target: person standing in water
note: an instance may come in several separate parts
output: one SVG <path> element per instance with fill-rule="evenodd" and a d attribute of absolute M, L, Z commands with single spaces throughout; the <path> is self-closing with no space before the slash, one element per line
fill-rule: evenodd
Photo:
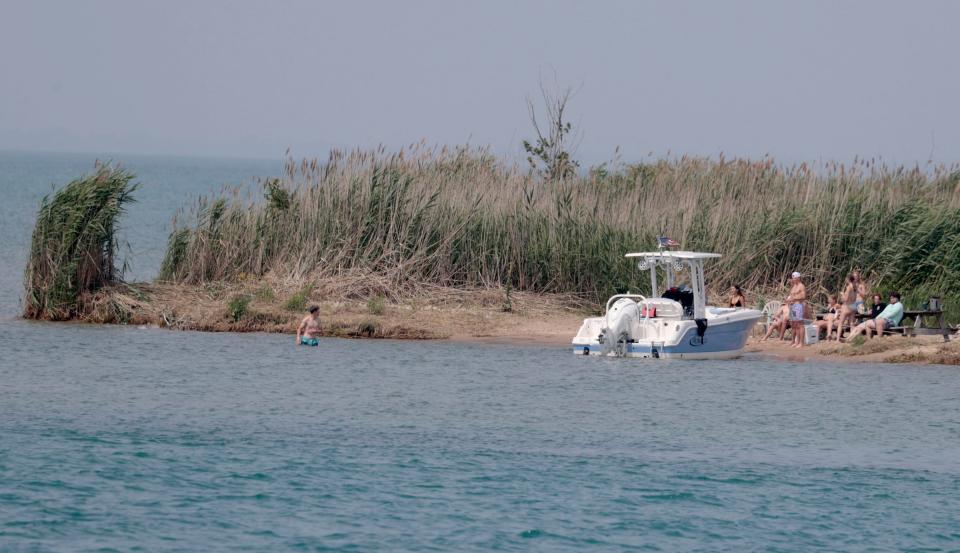
<path fill-rule="evenodd" d="M 319 346 L 318 338 L 321 332 L 321 328 L 319 318 L 319 307 L 313 304 L 309 309 L 309 314 L 304 317 L 297 330 L 296 341 L 296 345 Z"/>
<path fill-rule="evenodd" d="M 806 297 L 806 290 L 799 272 L 793 272 L 791 276 L 791 289 L 786 302 L 790 307 L 790 323 L 793 335 L 793 340 L 792 347 L 798 348 L 802 348 L 804 344 L 804 337 L 803 328 Z"/>

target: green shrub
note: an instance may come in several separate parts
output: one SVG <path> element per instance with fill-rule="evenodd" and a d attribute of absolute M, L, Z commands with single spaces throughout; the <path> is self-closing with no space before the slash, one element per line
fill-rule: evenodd
<path fill-rule="evenodd" d="M 117 222 L 126 205 L 133 201 L 132 194 L 138 186 L 132 183 L 134 175 L 122 169 L 106 165 L 97 165 L 93 174 L 73 180 L 54 194 L 42 200 L 32 237 L 30 253 L 25 272 L 25 291 L 24 316 L 28 318 L 63 320 L 84 313 L 90 306 L 83 303 L 90 292 L 120 280 L 121 272 L 115 265 Z"/>
<path fill-rule="evenodd" d="M 283 187 L 278 179 L 269 179 L 264 184 L 264 194 L 268 208 L 278 211 L 285 211 L 290 208 L 292 197 L 291 193 Z"/>
<path fill-rule="evenodd" d="M 312 291 L 312 287 L 308 286 L 291 295 L 284 304 L 285 309 L 298 312 L 306 310 Z"/>
<path fill-rule="evenodd" d="M 228 317 L 235 322 L 239 322 L 249 315 L 249 305 L 251 301 L 251 296 L 244 294 L 233 295 L 229 301 L 227 307 Z"/>
<path fill-rule="evenodd" d="M 513 312 L 513 307 L 511 294 L 512 288 L 508 283 L 504 290 L 505 294 L 504 302 L 501 307 L 501 311 L 509 313 Z"/>

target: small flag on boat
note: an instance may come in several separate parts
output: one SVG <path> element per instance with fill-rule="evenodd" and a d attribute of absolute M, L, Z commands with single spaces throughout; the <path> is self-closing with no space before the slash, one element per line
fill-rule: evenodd
<path fill-rule="evenodd" d="M 659 236 L 658 239 L 658 247 L 662 248 L 667 247 L 675 247 L 680 245 L 678 242 L 666 236 Z"/>

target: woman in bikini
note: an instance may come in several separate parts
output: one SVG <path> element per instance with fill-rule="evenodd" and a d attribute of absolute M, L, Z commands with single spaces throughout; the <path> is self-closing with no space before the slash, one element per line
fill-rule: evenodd
<path fill-rule="evenodd" d="M 827 309 L 822 320 L 818 320 L 816 323 L 819 331 L 826 331 L 826 340 L 829 341 L 833 332 L 834 324 L 838 317 L 841 309 L 841 307 L 835 295 L 829 295 Z"/>
<path fill-rule="evenodd" d="M 859 307 L 863 303 L 857 304 L 861 291 L 865 291 L 865 286 L 860 282 L 859 271 L 853 271 L 848 277 L 843 291 L 841 295 L 842 299 L 842 304 L 837 322 L 838 341 L 843 335 L 844 324 L 849 320 L 850 328 L 856 327 L 856 317 Z"/>
<path fill-rule="evenodd" d="M 745 307 L 746 302 L 741 287 L 738 285 L 733 285 L 730 290 L 730 296 L 728 302 L 728 306 L 732 308 L 741 308 Z"/>
<path fill-rule="evenodd" d="M 855 306 L 858 314 L 863 314 L 867 312 L 865 301 L 868 293 L 868 284 L 862 277 L 859 271 L 854 271 L 853 274 L 856 278 L 857 283 L 856 288 L 856 295 Z"/>

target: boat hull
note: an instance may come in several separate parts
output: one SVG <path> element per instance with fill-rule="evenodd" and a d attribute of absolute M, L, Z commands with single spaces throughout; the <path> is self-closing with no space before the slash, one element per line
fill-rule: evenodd
<path fill-rule="evenodd" d="M 707 320 L 707 326 L 701 337 L 694 320 L 645 319 L 636 323 L 634 332 L 616 347 L 601 343 L 594 332 L 589 319 L 584 324 L 584 328 L 572 344 L 573 353 L 579 355 L 610 355 L 635 358 L 674 359 L 731 359 L 741 355 L 751 331 L 760 318 L 760 312 L 755 310 L 712 308 Z"/>

